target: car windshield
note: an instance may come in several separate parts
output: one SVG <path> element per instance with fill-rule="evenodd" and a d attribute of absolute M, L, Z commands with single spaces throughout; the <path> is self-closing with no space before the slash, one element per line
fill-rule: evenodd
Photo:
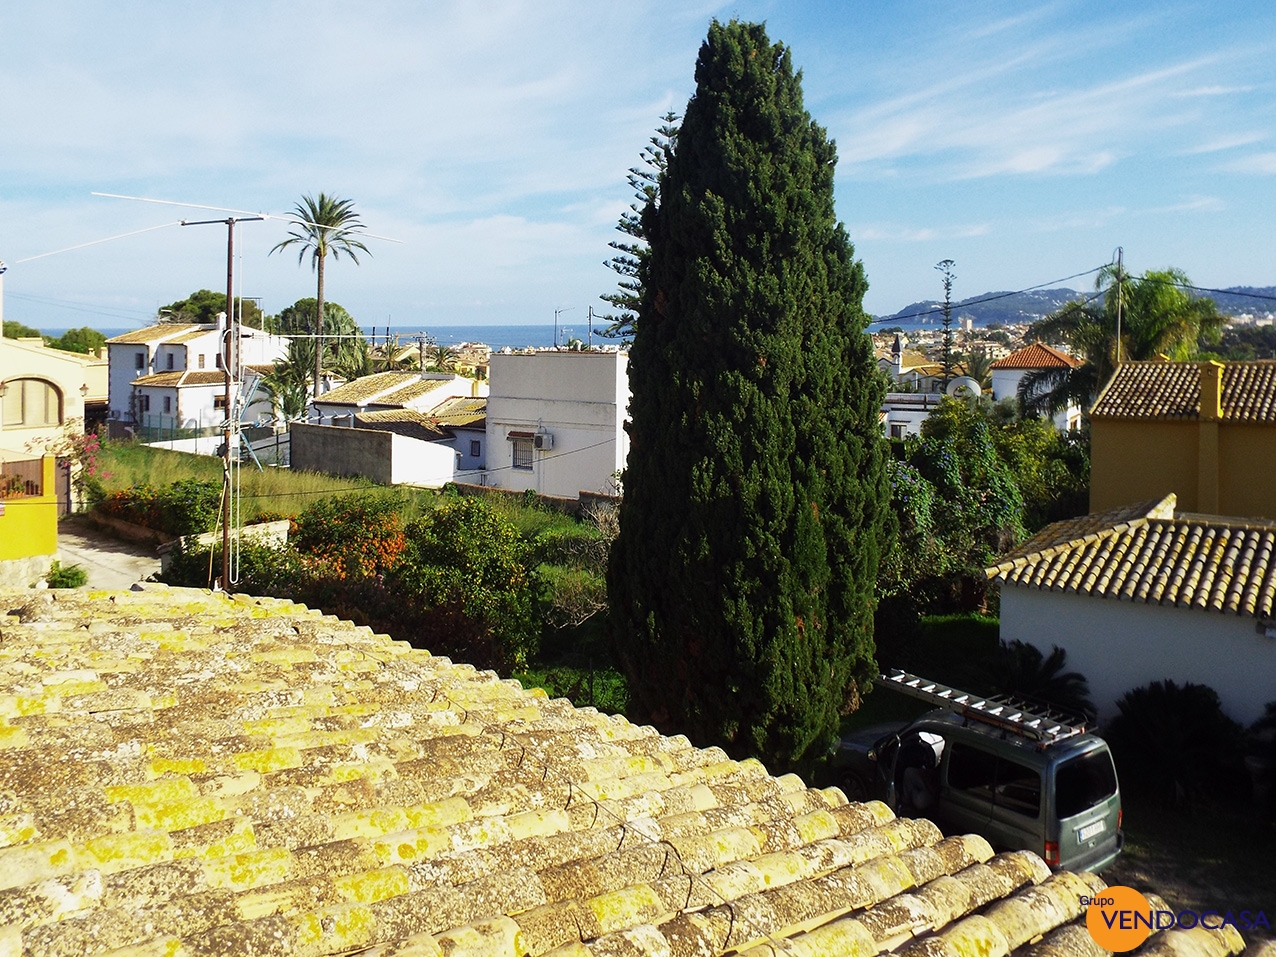
<path fill-rule="evenodd" d="M 1056 796 L 1057 816 L 1062 819 L 1081 814 L 1115 794 L 1117 789 L 1116 775 L 1109 750 L 1099 749 L 1074 758 L 1061 765 L 1056 772 Z"/>

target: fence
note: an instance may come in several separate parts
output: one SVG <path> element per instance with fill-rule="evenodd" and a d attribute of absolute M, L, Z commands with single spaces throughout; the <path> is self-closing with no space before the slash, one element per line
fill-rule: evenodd
<path fill-rule="evenodd" d="M 44 495 L 43 478 L 43 464 L 41 458 L 26 460 L 13 460 L 0 462 L 0 497 L 7 498 L 21 496 L 40 496 Z"/>

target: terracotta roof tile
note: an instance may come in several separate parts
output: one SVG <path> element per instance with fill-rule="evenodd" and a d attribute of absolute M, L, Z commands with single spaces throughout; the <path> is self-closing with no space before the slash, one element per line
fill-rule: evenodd
<path fill-rule="evenodd" d="M 345 404 L 363 404 L 373 398 L 392 391 L 419 380 L 419 374 L 411 372 L 382 372 L 362 377 L 344 384 L 322 395 L 318 401 L 322 403 Z"/>
<path fill-rule="evenodd" d="M 431 411 L 430 416 L 441 424 L 462 427 L 482 427 L 486 420 L 487 397 L 470 398 L 462 397 L 449 399 Z"/>
<path fill-rule="evenodd" d="M 225 373 L 219 370 L 184 370 L 182 371 L 163 372 L 139 377 L 133 380 L 132 385 L 137 386 L 165 387 L 202 386 L 225 384 Z"/>
<path fill-rule="evenodd" d="M 557 700 L 288 602 L 145 584 L 130 592 L 0 590 L 0 950 L 36 954 L 408 954 L 652 955 L 909 953 L 1061 953 L 1085 931 L 1079 898 L 1105 886 L 1093 875 L 1054 874 L 1028 851 L 995 855 L 979 836 L 943 837 L 931 822 L 896 818 L 882 803 L 848 804 L 839 789 L 810 789 L 796 776 L 771 777 L 762 766 Z M 1203 940 L 1201 953 L 1230 953 L 1241 945 L 1221 931 Z"/>
<path fill-rule="evenodd" d="M 214 327 L 201 324 L 181 323 L 161 323 L 119 335 L 107 340 L 107 344 L 141 344 L 166 340 L 173 340 L 182 334 L 197 331 L 202 332 Z"/>
<path fill-rule="evenodd" d="M 211 331 L 215 331 L 213 327 L 201 327 L 175 338 L 167 341 L 174 343 L 185 343 L 194 341 L 204 336 Z"/>
<path fill-rule="evenodd" d="M 1175 496 L 1051 525 L 985 571 L 989 577 L 1005 583 L 1033 588 L 1256 617 L 1271 617 L 1276 609 L 1276 565 L 1271 559 L 1276 546 L 1276 523 L 1249 522 L 1215 516 L 1173 514 Z"/>
<path fill-rule="evenodd" d="M 427 417 L 418 412 L 406 409 L 385 410 L 355 413 L 356 427 L 393 432 L 406 437 L 427 441 L 436 441 L 449 436 Z"/>
<path fill-rule="evenodd" d="M 1042 343 L 1036 342 L 1014 351 L 992 363 L 991 368 L 995 370 L 1006 369 L 1022 369 L 1026 370 L 1055 368 L 1070 369 L 1082 365 L 1082 360 Z"/>
<path fill-rule="evenodd" d="M 1130 362 L 1122 365 L 1101 392 L 1091 412 L 1092 417 L 1130 419 L 1195 419 L 1200 417 L 1200 386 L 1201 364 L 1193 362 Z M 1223 363 L 1221 407 L 1224 420 L 1255 422 L 1276 422 L 1276 359 Z"/>

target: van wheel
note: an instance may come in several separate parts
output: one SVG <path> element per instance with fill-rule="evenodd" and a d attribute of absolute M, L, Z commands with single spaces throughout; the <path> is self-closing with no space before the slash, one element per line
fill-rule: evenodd
<path fill-rule="evenodd" d="M 840 781 L 840 786 L 849 801 L 857 803 L 866 801 L 870 798 L 867 784 L 861 775 L 847 771 Z"/>

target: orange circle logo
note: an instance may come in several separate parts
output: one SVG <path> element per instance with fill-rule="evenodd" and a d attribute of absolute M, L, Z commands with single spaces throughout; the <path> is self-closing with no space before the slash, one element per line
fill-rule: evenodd
<path fill-rule="evenodd" d="M 1150 903 L 1141 893 L 1127 886 L 1115 885 L 1098 892 L 1088 902 L 1086 917 L 1087 928 L 1093 940 L 1101 947 L 1114 953 L 1131 951 L 1143 944 L 1153 929 L 1153 916 Z"/>

